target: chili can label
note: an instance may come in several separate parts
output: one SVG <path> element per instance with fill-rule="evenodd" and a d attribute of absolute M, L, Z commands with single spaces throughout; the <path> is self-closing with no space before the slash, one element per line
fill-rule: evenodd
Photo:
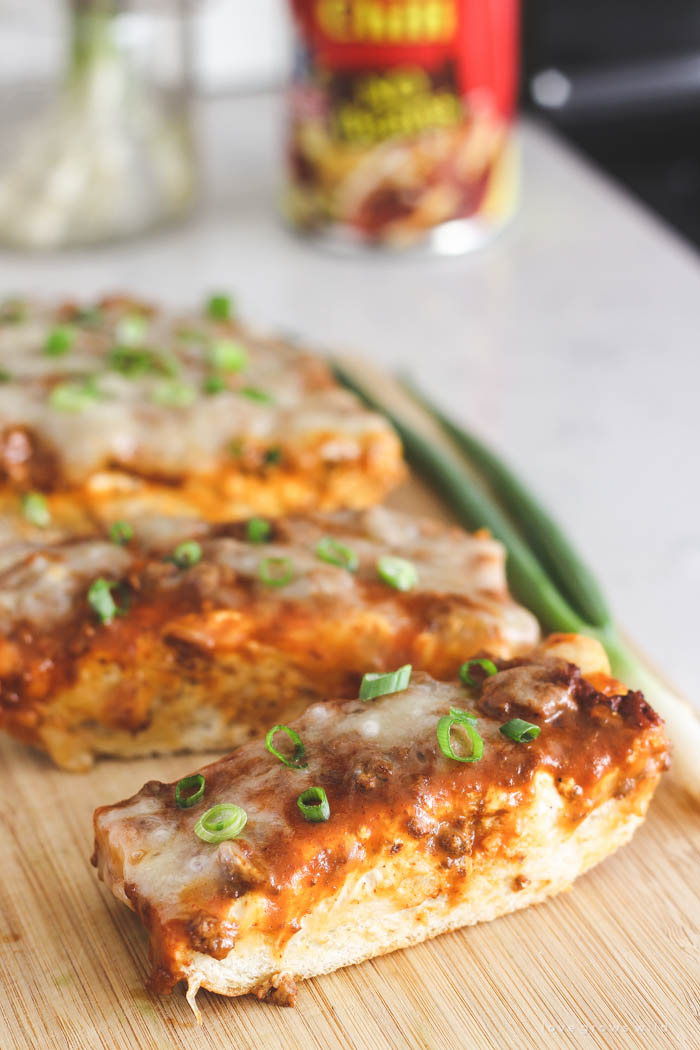
<path fill-rule="evenodd" d="M 294 71 L 289 91 L 286 214 L 295 226 L 309 232 L 345 231 L 356 242 L 403 246 L 417 242 L 446 224 L 476 223 L 483 232 L 498 226 L 510 216 L 515 198 L 516 173 L 511 125 L 517 89 L 518 0 L 291 0 L 296 36 Z"/>

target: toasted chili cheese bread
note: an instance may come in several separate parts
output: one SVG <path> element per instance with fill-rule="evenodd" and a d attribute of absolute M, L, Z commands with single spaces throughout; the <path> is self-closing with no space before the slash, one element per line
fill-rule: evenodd
<path fill-rule="evenodd" d="M 382 498 L 404 475 L 399 441 L 386 420 L 364 409 L 353 395 L 337 386 L 322 360 L 295 346 L 251 335 L 233 320 L 203 316 L 173 317 L 132 299 L 112 297 L 87 310 L 68 303 L 53 309 L 18 302 L 0 309 L 0 537 L 30 536 L 43 527 L 50 538 L 83 532 L 95 522 L 150 512 L 226 520 L 258 513 L 277 515 L 296 511 L 368 506 Z M 45 508 L 39 515 L 25 502 L 30 491 L 45 496 Z"/>
<path fill-rule="evenodd" d="M 178 808 L 175 784 L 149 783 L 131 799 L 96 810 L 94 864 L 116 897 L 138 913 L 150 936 L 153 991 L 166 992 L 185 979 L 191 1004 L 200 986 L 227 995 L 253 994 L 292 1004 L 297 979 L 315 976 L 537 902 L 568 887 L 576 877 L 627 841 L 642 820 L 669 753 L 662 723 L 643 698 L 609 677 L 606 657 L 598 642 L 557 635 L 525 658 L 497 662 L 500 670 L 474 689 L 415 673 L 407 689 L 368 702 L 349 700 L 312 705 L 292 727 L 303 744 L 305 768 L 289 768 L 256 740 L 201 770 L 204 794 L 191 808 Z M 470 757 L 453 737 L 445 753 L 438 742 L 438 722 L 456 709 L 473 713 L 484 752 L 477 761 L 464 762 L 448 756 Z M 235 838 L 203 842 L 194 828 L 209 808 L 224 803 L 243 808 L 248 820 Z M 310 823 L 299 808 L 298 797 L 312 787 L 325 790 L 329 811 L 325 820 Z M 519 743 L 501 734 L 500 727 L 516 717 L 540 728 L 539 737 Z"/>
<path fill-rule="evenodd" d="M 375 508 L 272 521 L 265 543 L 247 539 L 256 522 L 215 525 L 157 518 L 135 524 L 135 538 L 123 545 L 102 537 L 41 546 L 19 543 L 0 549 L 0 726 L 27 742 L 47 750 L 58 764 L 76 770 L 87 768 L 96 754 L 126 755 L 235 746 L 274 722 L 295 717 L 308 702 L 327 696 L 354 696 L 363 673 L 410 662 L 440 678 L 454 675 L 462 662 L 483 648 L 506 657 L 524 651 L 538 639 L 535 619 L 508 596 L 502 547 L 485 534 L 471 536 L 458 529 Z M 385 556 L 403 557 L 414 576 L 403 591 L 380 577 L 378 567 Z M 195 564 L 186 560 L 194 548 Z"/>

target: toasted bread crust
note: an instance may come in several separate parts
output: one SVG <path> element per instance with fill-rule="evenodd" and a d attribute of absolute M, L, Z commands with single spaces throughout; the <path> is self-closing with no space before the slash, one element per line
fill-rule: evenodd
<path fill-rule="evenodd" d="M 353 700 L 313 706 L 294 725 L 306 747 L 307 769 L 287 769 L 254 741 L 202 770 L 207 790 L 200 807 L 180 811 L 174 804 L 174 785 L 149 783 L 133 798 L 95 813 L 95 864 L 114 894 L 137 912 L 150 933 L 153 989 L 164 993 L 186 978 L 192 995 L 200 986 L 231 995 L 285 988 L 292 999 L 290 980 L 316 975 L 537 901 L 568 886 L 576 876 L 625 842 L 642 819 L 669 752 L 661 722 L 639 694 L 608 694 L 593 687 L 573 664 L 549 653 L 546 644 L 528 658 L 501 662 L 503 670 L 488 682 L 496 696 L 507 682 L 509 715 L 535 722 L 541 729 L 538 739 L 520 745 L 498 733 L 504 718 L 491 716 L 495 696 L 418 675 L 405 692 L 382 697 L 369 706 Z M 459 763 L 441 754 L 436 737 L 437 720 L 455 707 L 475 711 L 485 750 L 479 762 Z M 225 801 L 244 806 L 249 821 L 238 839 L 215 845 L 201 843 L 192 828 L 205 807 Z M 313 784 L 325 788 L 331 815 L 325 823 L 306 823 L 296 806 L 297 795 Z M 539 707 L 543 688 L 551 703 L 546 714 Z M 605 676 L 605 659 L 594 673 Z"/>

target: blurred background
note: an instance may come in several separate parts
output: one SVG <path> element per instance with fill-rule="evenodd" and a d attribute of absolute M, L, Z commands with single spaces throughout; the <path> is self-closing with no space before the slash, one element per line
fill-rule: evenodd
<path fill-rule="evenodd" d="M 700 143 L 696 134 L 700 109 L 700 4 L 695 0 L 526 0 L 523 6 L 521 104 L 550 123 L 692 242 L 700 246 Z M 136 9 L 159 9 L 159 49 L 171 58 L 177 31 L 175 14 L 186 23 L 189 68 L 195 91 L 204 95 L 271 88 L 285 82 L 293 58 L 287 0 L 147 0 L 130 5 Z M 37 102 L 37 91 L 53 82 L 62 63 L 66 45 L 66 5 L 56 0 L 2 0 L 0 7 L 0 96 L 4 119 L 25 120 Z M 171 32 L 162 30 L 169 19 Z"/>

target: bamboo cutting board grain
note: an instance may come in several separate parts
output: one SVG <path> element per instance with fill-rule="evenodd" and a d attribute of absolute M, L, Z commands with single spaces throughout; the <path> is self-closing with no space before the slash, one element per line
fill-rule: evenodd
<path fill-rule="evenodd" d="M 542 905 L 302 984 L 296 1010 L 273 1007 L 249 998 L 230 1000 L 200 991 L 203 1025 L 199 1028 L 181 993 L 158 1000 L 143 990 L 148 970 L 145 936 L 136 917 L 100 885 L 89 862 L 93 808 L 133 794 L 148 779 L 174 780 L 202 764 L 208 756 L 181 756 L 125 762 L 103 761 L 87 776 L 55 770 L 44 757 L 2 739 L 0 827 L 0 1050 L 341 1050 L 545 1050 L 565 1048 L 696 1050 L 700 1045 L 700 817 L 674 785 L 665 782 L 654 801 L 648 819 L 629 846 L 578 881 L 572 891 Z M 412 480 L 391 502 L 404 508 L 444 513 L 424 487 Z"/>

